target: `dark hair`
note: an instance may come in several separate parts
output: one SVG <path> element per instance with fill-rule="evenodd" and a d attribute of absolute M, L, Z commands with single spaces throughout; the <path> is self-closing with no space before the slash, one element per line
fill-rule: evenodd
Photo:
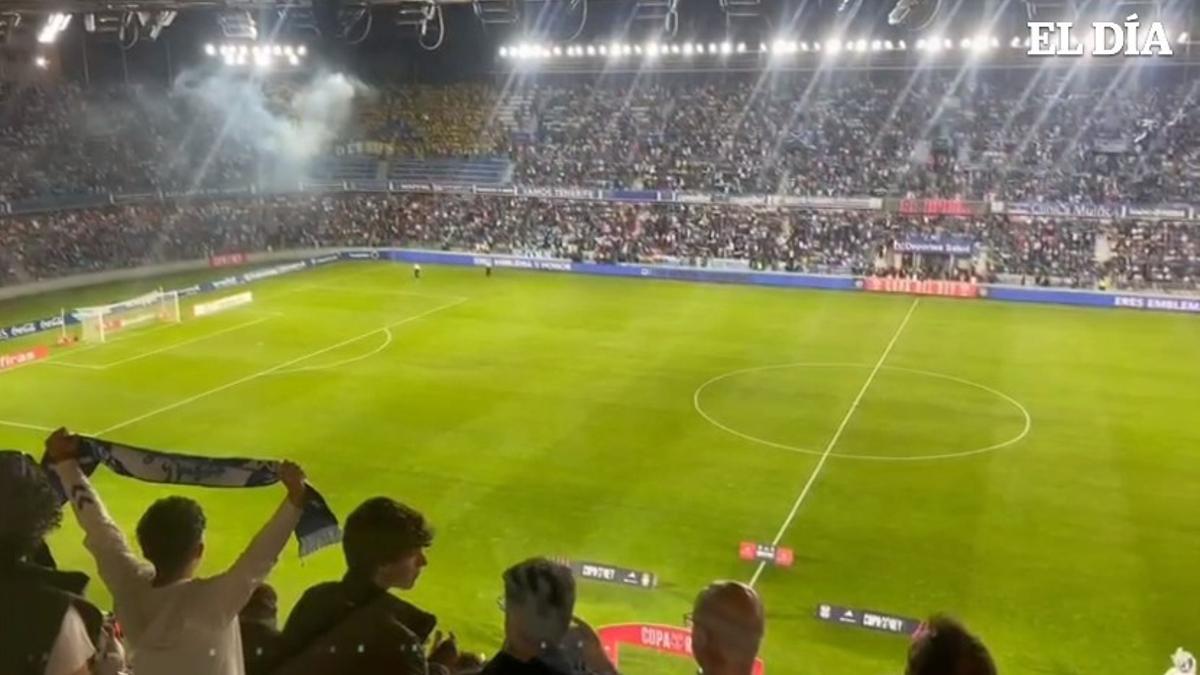
<path fill-rule="evenodd" d="M 278 613 L 278 598 L 277 593 L 271 585 L 264 583 L 256 587 L 246 604 L 239 613 L 239 618 L 241 622 L 258 623 L 274 627 L 277 621 Z"/>
<path fill-rule="evenodd" d="M 15 562 L 34 553 L 41 544 L 44 537 L 60 525 L 62 518 L 62 504 L 60 498 L 44 472 L 29 456 L 13 451 L 0 451 L 0 562 Z"/>
<path fill-rule="evenodd" d="M 154 502 L 141 518 L 137 526 L 137 538 L 145 556 L 155 567 L 158 575 L 171 575 L 179 572 L 191 561 L 195 547 L 201 543 L 206 525 L 206 520 L 200 505 L 192 499 L 178 496 L 172 496 Z"/>
<path fill-rule="evenodd" d="M 344 530 L 342 545 L 348 568 L 371 574 L 381 566 L 394 562 L 405 553 L 431 545 L 433 540 L 433 530 L 421 513 L 395 500 L 385 497 L 374 497 L 363 502 L 347 518 Z"/>
<path fill-rule="evenodd" d="M 923 624 L 919 636 L 910 647 L 906 675 L 996 675 L 997 670 L 987 649 L 977 637 L 968 632 L 962 624 L 948 617 L 936 615 Z"/>
<path fill-rule="evenodd" d="M 503 573 L 505 592 L 505 608 L 508 613 L 518 612 L 527 628 L 538 634 L 540 640 L 559 642 L 570 628 L 576 598 L 575 583 L 570 567 L 542 558 L 532 558 L 511 567 Z"/>

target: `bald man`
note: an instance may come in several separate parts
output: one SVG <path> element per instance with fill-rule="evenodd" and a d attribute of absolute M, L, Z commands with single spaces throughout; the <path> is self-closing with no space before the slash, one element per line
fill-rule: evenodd
<path fill-rule="evenodd" d="M 695 659 L 704 675 L 750 675 L 765 631 L 764 607 L 757 593 L 748 585 L 732 581 L 714 582 L 697 596 L 693 613 L 693 650 Z"/>

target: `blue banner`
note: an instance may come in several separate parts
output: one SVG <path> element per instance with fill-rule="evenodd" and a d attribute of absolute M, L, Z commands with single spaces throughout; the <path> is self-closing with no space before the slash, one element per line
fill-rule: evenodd
<path fill-rule="evenodd" d="M 951 237 L 944 237 L 928 236 L 926 237 L 911 237 L 895 242 L 894 249 L 899 252 L 908 252 L 953 255 L 969 255 L 973 254 L 977 245 L 975 241 Z"/>
<path fill-rule="evenodd" d="M 1045 288 L 1027 288 L 996 286 L 989 286 L 984 293 L 984 297 L 995 300 L 1031 303 L 1054 304 L 1108 308 L 1123 308 L 1181 313 L 1200 313 L 1200 299 L 1179 297 L 1120 294 L 1096 291 L 1059 290 Z"/>

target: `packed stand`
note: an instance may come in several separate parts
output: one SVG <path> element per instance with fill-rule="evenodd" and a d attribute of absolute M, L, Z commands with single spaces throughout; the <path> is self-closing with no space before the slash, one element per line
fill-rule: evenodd
<path fill-rule="evenodd" d="M 895 264 L 896 243 L 917 238 L 950 238 L 973 242 L 977 250 L 970 256 L 959 256 L 955 264 L 972 278 L 1005 283 L 1168 290 L 1194 290 L 1200 277 L 1200 245 L 1195 225 L 1170 222 L 1114 222 L 986 216 L 971 218 L 925 218 L 870 212 L 767 209 L 730 205 L 628 204 L 488 196 L 362 195 L 279 197 L 225 201 L 157 202 L 0 218 L 0 283 L 13 284 L 79 273 L 178 260 L 199 259 L 219 253 L 350 246 L 398 246 L 515 254 L 604 262 L 656 262 L 703 266 L 715 259 L 742 261 L 749 269 L 862 275 L 888 272 Z"/>
<path fill-rule="evenodd" d="M 382 157 L 453 158 L 492 156 L 516 161 L 515 181 L 523 184 L 816 195 L 903 195 L 1097 203 L 1158 203 L 1193 199 L 1200 185 L 1200 92 L 1186 76 L 1146 78 L 1113 95 L 1107 77 L 1065 82 L 1040 73 L 972 72 L 961 78 L 949 72 L 780 74 L 763 80 L 737 76 L 614 77 L 599 83 L 551 78 L 498 86 L 483 83 L 368 87 L 354 83 L 353 113 L 323 134 L 313 153 L 363 152 Z M 237 185 L 269 185 L 281 151 L 229 132 L 230 120 L 246 114 L 197 105 L 194 94 L 205 89 L 159 91 L 135 87 L 93 88 L 0 85 L 0 150 L 13 159 L 0 168 L 0 199 L 92 192 L 175 191 Z M 273 116 L 296 117 L 305 103 L 289 98 L 301 85 L 270 84 L 262 91 Z"/>

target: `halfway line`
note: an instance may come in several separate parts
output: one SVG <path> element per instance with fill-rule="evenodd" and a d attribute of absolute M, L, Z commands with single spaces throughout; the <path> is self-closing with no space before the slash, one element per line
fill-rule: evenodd
<path fill-rule="evenodd" d="M 850 407 L 835 431 L 793 505 L 789 513 L 772 542 L 773 547 L 779 544 L 794 521 L 802 504 L 807 497 L 817 478 L 856 410 L 905 328 L 919 303 L 919 297 L 914 299 L 903 319 L 857 394 Z M 749 582 L 750 587 L 756 585 L 767 564 L 764 561 L 759 564 Z"/>

